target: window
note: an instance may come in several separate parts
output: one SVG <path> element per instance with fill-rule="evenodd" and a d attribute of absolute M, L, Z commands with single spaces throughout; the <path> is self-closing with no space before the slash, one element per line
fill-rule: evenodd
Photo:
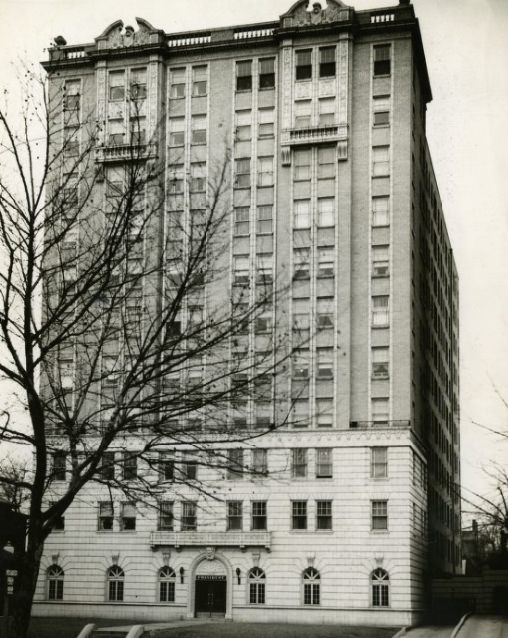
<path fill-rule="evenodd" d="M 127 480 L 137 479 L 137 458 L 134 456 L 127 454 L 129 453 L 124 453 L 123 464 L 123 479 Z"/>
<path fill-rule="evenodd" d="M 372 350 L 372 379 L 389 379 L 389 351 L 388 347 L 373 347 Z"/>
<path fill-rule="evenodd" d="M 173 531 L 174 525 L 174 503 L 171 501 L 161 501 L 159 504 L 159 512 L 158 529 L 162 531 Z"/>
<path fill-rule="evenodd" d="M 110 120 L 108 123 L 108 143 L 111 145 L 120 145 L 124 144 L 126 136 L 126 132 L 125 123 L 123 119 L 118 119 L 116 120 Z"/>
<path fill-rule="evenodd" d="M 332 500 L 317 500 L 316 503 L 316 530 L 332 530 Z"/>
<path fill-rule="evenodd" d="M 389 275 L 389 246 L 385 245 L 381 246 L 372 246 L 372 277 L 385 277 Z"/>
<path fill-rule="evenodd" d="M 389 577 L 388 572 L 378 567 L 372 574 L 372 605 L 376 607 L 389 607 Z"/>
<path fill-rule="evenodd" d="M 103 531 L 113 531 L 113 504 L 111 501 L 99 503 L 98 524 L 98 530 Z"/>
<path fill-rule="evenodd" d="M 307 501 L 292 501 L 292 530 L 307 530 Z"/>
<path fill-rule="evenodd" d="M 170 118 L 169 123 L 169 128 L 170 132 L 169 137 L 169 142 L 170 146 L 183 146 L 185 139 L 185 121 L 183 117 L 179 117 L 175 118 Z"/>
<path fill-rule="evenodd" d="M 386 478 L 388 475 L 388 451 L 387 447 L 372 447 L 371 450 L 371 478 Z"/>
<path fill-rule="evenodd" d="M 372 418 L 374 425 L 381 426 L 385 426 L 388 424 L 389 410 L 389 405 L 388 398 L 374 398 L 371 405 L 372 411 Z"/>
<path fill-rule="evenodd" d="M 233 283 L 237 285 L 249 285 L 249 257 L 245 255 L 234 256 L 234 276 Z"/>
<path fill-rule="evenodd" d="M 56 481 L 66 481 L 66 454 L 63 452 L 55 452 L 52 456 L 52 479 Z"/>
<path fill-rule="evenodd" d="M 170 97 L 174 99 L 183 98 L 185 97 L 185 87 L 186 89 L 185 76 L 186 72 L 185 68 L 179 68 L 177 69 L 172 69 L 170 73 L 171 80 Z"/>
<path fill-rule="evenodd" d="M 227 509 L 227 531 L 234 530 L 242 530 L 243 512 L 242 501 L 229 501 L 226 503 Z"/>
<path fill-rule="evenodd" d="M 389 295 L 378 295 L 372 297 L 372 327 L 384 327 L 389 325 Z"/>
<path fill-rule="evenodd" d="M 65 111 L 79 111 L 80 105 L 80 92 L 81 84 L 80 80 L 66 80 L 65 83 L 63 106 Z"/>
<path fill-rule="evenodd" d="M 317 428 L 329 428 L 333 427 L 333 399 L 316 399 L 317 417 Z"/>
<path fill-rule="evenodd" d="M 310 199 L 303 199 L 301 200 L 294 200 L 294 228 L 298 229 L 303 228 L 310 228 Z"/>
<path fill-rule="evenodd" d="M 124 572 L 118 565 L 112 565 L 107 572 L 107 586 L 108 588 L 107 593 L 108 601 L 113 602 L 122 602 L 124 599 L 124 579 L 125 577 Z"/>
<path fill-rule="evenodd" d="M 322 278 L 333 277 L 334 275 L 334 271 L 335 251 L 333 247 L 318 247 L 318 269 L 317 276 Z"/>
<path fill-rule="evenodd" d="M 248 572 L 249 595 L 249 604 L 265 604 L 265 583 L 266 579 L 265 572 L 258 567 L 254 567 Z"/>
<path fill-rule="evenodd" d="M 259 157 L 257 162 L 258 180 L 258 186 L 273 186 L 273 157 Z"/>
<path fill-rule="evenodd" d="M 241 61 L 236 63 L 236 91 L 252 91 L 252 63 L 251 59 L 246 61 Z"/>
<path fill-rule="evenodd" d="M 377 96 L 373 98 L 373 126 L 388 126 L 390 123 L 390 96 L 389 95 L 385 96 Z"/>
<path fill-rule="evenodd" d="M 309 267 L 310 249 L 308 248 L 297 248 L 293 250 L 294 273 L 294 279 L 308 279 L 310 275 L 310 265 Z"/>
<path fill-rule="evenodd" d="M 389 146 L 375 146 L 372 150 L 373 165 L 372 170 L 373 177 L 387 176 L 389 175 L 390 167 Z"/>
<path fill-rule="evenodd" d="M 164 566 L 158 571 L 159 591 L 159 602 L 175 602 L 175 593 L 176 575 L 174 569 L 168 566 Z"/>
<path fill-rule="evenodd" d="M 55 519 L 53 526 L 52 531 L 64 531 L 65 529 L 65 518 L 62 514 Z M 52 508 L 55 504 L 55 502 L 50 502 L 49 505 L 48 510 L 50 506 Z"/>
<path fill-rule="evenodd" d="M 236 111 L 236 126 L 235 141 L 245 141 L 251 139 L 251 110 L 242 110 L 240 111 Z"/>
<path fill-rule="evenodd" d="M 388 523 L 387 500 L 375 500 L 371 502 L 372 510 L 372 520 L 371 524 L 372 530 L 388 530 Z"/>
<path fill-rule="evenodd" d="M 191 171 L 190 192 L 204 192 L 206 189 L 206 163 L 202 162 L 196 162 L 191 164 Z"/>
<path fill-rule="evenodd" d="M 238 448 L 235 448 L 228 450 L 227 455 L 227 479 L 238 479 L 243 477 L 243 471 L 244 467 L 243 458 L 243 449 Z"/>
<path fill-rule="evenodd" d="M 316 478 L 332 478 L 333 474 L 333 469 L 332 448 L 316 448 Z"/>
<path fill-rule="evenodd" d="M 252 449 L 252 469 L 254 473 L 261 474 L 267 474 L 267 449 Z"/>
<path fill-rule="evenodd" d="M 237 159 L 235 163 L 235 187 L 240 188 L 250 188 L 250 158 L 243 158 L 241 159 Z"/>
<path fill-rule="evenodd" d="M 334 317 L 333 298 L 317 298 L 317 327 L 318 331 L 333 329 L 334 325 Z"/>
<path fill-rule="evenodd" d="M 260 59 L 258 63 L 259 69 L 259 89 L 270 89 L 275 87 L 275 58 L 269 58 L 267 59 Z"/>
<path fill-rule="evenodd" d="M 109 73 L 109 101 L 117 101 L 124 100 L 125 94 L 125 71 L 115 71 Z"/>
<path fill-rule="evenodd" d="M 303 478 L 307 476 L 307 448 L 293 448 L 291 451 L 291 476 L 294 478 Z"/>
<path fill-rule="evenodd" d="M 390 75 L 391 71 L 391 45 L 387 44 L 388 45 L 382 45 L 374 46 L 374 76 Z"/>
<path fill-rule="evenodd" d="M 319 126 L 333 126 L 335 123 L 335 98 L 321 98 L 319 101 Z"/>
<path fill-rule="evenodd" d="M 172 166 L 168 184 L 168 195 L 176 195 L 184 193 L 184 168 L 183 164 L 176 164 Z M 180 219 L 177 227 L 181 230 L 181 223 Z"/>
<path fill-rule="evenodd" d="M 181 527 L 182 531 L 192 531 L 196 530 L 197 526 L 197 506 L 195 502 L 187 501 L 182 502 L 182 514 Z"/>
<path fill-rule="evenodd" d="M 328 197 L 324 198 L 318 198 L 318 226 L 323 227 L 333 227 L 335 223 L 335 217 L 334 213 L 335 203 L 335 199 L 332 197 Z"/>
<path fill-rule="evenodd" d="M 329 348 L 319 348 L 317 351 L 317 366 L 316 375 L 317 379 L 333 379 L 333 363 L 332 350 Z"/>
<path fill-rule="evenodd" d="M 296 80 L 304 80 L 311 79 L 312 75 L 312 49 L 306 50 L 296 50 Z"/>
<path fill-rule="evenodd" d="M 311 100 L 300 100 L 295 103 L 295 128 L 307 128 L 311 126 Z"/>
<path fill-rule="evenodd" d="M 147 95 L 146 80 L 146 68 L 137 68 L 135 69 L 131 69 L 130 74 L 130 98 L 133 100 L 141 100 L 146 99 Z"/>
<path fill-rule="evenodd" d="M 49 601 L 63 600 L 64 572 L 60 566 L 53 564 L 48 568 L 46 573 L 47 583 L 47 597 Z"/>
<path fill-rule="evenodd" d="M 115 476 L 115 452 L 104 452 L 102 456 L 101 464 L 100 469 L 100 478 L 105 481 L 114 480 Z"/>
<path fill-rule="evenodd" d="M 335 51 L 335 47 L 325 47 L 319 49 L 320 60 L 319 69 L 319 77 L 334 77 L 336 73 Z"/>
<path fill-rule="evenodd" d="M 372 215 L 373 213 L 372 222 L 373 226 L 389 226 L 389 197 L 374 197 L 372 201 Z"/>
<path fill-rule="evenodd" d="M 293 353 L 292 358 L 292 378 L 295 380 L 304 380 L 308 379 L 309 375 L 309 350 L 298 350 Z"/>
<path fill-rule="evenodd" d="M 197 476 L 197 462 L 192 452 L 185 452 L 182 464 L 182 473 L 184 480 L 196 480 Z M 196 369 L 196 380 L 197 378 L 201 379 L 202 370 L 201 365 L 202 365 L 201 360 Z"/>
<path fill-rule="evenodd" d="M 135 503 L 131 502 L 124 502 L 122 506 L 120 522 L 120 529 L 124 531 L 132 531 L 136 529 L 136 508 Z"/>
<path fill-rule="evenodd" d="M 294 150 L 294 179 L 297 181 L 307 181 L 311 179 L 311 152 L 308 148 L 303 150 Z"/>
<path fill-rule="evenodd" d="M 252 501 L 251 506 L 251 530 L 267 530 L 267 512 L 266 501 Z"/>
<path fill-rule="evenodd" d="M 335 177 L 336 167 L 336 154 L 337 152 L 335 147 L 326 146 L 318 148 L 318 179 L 329 179 Z"/>
<path fill-rule="evenodd" d="M 240 207 L 234 209 L 234 236 L 242 236 L 249 235 L 249 229 L 250 211 L 249 207 Z"/>
<path fill-rule="evenodd" d="M 191 117 L 191 144 L 196 145 L 202 145 L 206 144 L 207 139 L 206 122 L 206 115 L 196 115 Z"/>
<path fill-rule="evenodd" d="M 159 452 L 159 471 L 162 480 L 166 481 L 174 479 L 174 457 L 172 453 L 166 452 Z"/>
<path fill-rule="evenodd" d="M 197 66 L 192 68 L 192 97 L 199 97 L 207 95 L 207 66 Z"/>
<path fill-rule="evenodd" d="M 67 126 L 64 130 L 63 150 L 65 157 L 79 157 L 79 127 L 71 127 Z"/>
<path fill-rule="evenodd" d="M 263 108 L 258 111 L 258 137 L 262 138 L 267 137 L 274 137 L 274 108 Z"/>
<path fill-rule="evenodd" d="M 314 568 L 309 566 L 303 573 L 303 601 L 305 605 L 320 605 L 320 573 Z"/>
<path fill-rule="evenodd" d="M 273 232 L 272 227 L 273 209 L 273 205 L 262 205 L 257 207 L 257 223 L 256 230 L 257 234 L 270 234 Z"/>

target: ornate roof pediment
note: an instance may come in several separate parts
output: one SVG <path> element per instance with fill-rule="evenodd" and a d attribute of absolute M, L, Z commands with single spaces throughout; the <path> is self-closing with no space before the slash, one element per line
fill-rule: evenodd
<path fill-rule="evenodd" d="M 113 49 L 124 48 L 149 44 L 158 42 L 161 35 L 163 35 L 163 31 L 155 29 L 149 22 L 136 16 L 136 21 L 138 28 L 136 31 L 131 25 L 124 25 L 123 20 L 118 20 L 110 24 L 95 40 L 99 49 Z"/>
<path fill-rule="evenodd" d="M 289 10 L 289 11 L 281 16 L 282 28 L 299 27 L 317 25 L 343 21 L 348 19 L 350 7 L 339 0 L 324 0 L 323 3 L 314 1 L 309 9 L 310 4 L 309 0 L 298 0 Z"/>

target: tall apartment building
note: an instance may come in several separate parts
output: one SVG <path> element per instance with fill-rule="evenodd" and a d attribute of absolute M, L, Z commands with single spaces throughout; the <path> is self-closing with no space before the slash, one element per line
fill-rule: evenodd
<path fill-rule="evenodd" d="M 212 611 L 231 619 L 407 625 L 422 617 L 430 575 L 457 572 L 460 564 L 458 318 L 458 280 L 425 134 L 426 105 L 432 97 L 418 22 L 408 0 L 383 9 L 357 11 L 337 0 L 322 4 L 299 0 L 278 21 L 169 35 L 139 18 L 137 31 L 116 21 L 89 45 L 55 45 L 44 65 L 54 91 L 65 89 L 68 104 L 104 123 L 95 162 L 111 179 L 123 166 L 133 145 L 163 161 L 170 187 L 161 216 L 169 216 L 179 205 L 187 215 L 192 204 L 185 175 L 196 181 L 209 175 L 225 147 L 232 152 L 230 239 L 223 290 L 225 302 L 237 282 L 248 281 L 254 290 L 260 269 L 290 287 L 289 293 L 274 304 L 274 325 L 296 326 L 293 339 L 308 335 L 293 357 L 285 383 L 291 395 L 293 420 L 231 452 L 235 459 L 262 471 L 257 476 L 199 466 L 200 478 L 219 498 L 212 501 L 184 486 L 168 490 L 158 512 L 94 489 L 85 490 L 47 541 L 36 596 L 35 614 L 98 615 L 162 620 Z M 136 130 L 129 133 L 127 87 L 136 86 Z M 168 475 L 189 459 L 179 453 L 168 465 Z M 122 469 L 135 479 L 136 466 Z"/>

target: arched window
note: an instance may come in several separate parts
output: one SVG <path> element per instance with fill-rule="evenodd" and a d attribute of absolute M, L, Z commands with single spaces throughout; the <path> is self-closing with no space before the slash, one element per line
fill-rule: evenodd
<path fill-rule="evenodd" d="M 174 570 L 170 566 L 165 566 L 160 569 L 158 574 L 159 584 L 159 602 L 175 602 L 175 591 L 176 575 Z"/>
<path fill-rule="evenodd" d="M 320 576 L 319 571 L 312 567 L 308 567 L 303 573 L 303 597 L 305 605 L 320 605 Z"/>
<path fill-rule="evenodd" d="M 113 565 L 108 569 L 107 574 L 108 596 L 108 601 L 115 602 L 121 602 L 124 598 L 124 571 L 119 566 Z"/>
<path fill-rule="evenodd" d="M 265 604 L 265 588 L 266 576 L 264 571 L 258 567 L 255 567 L 250 570 L 248 575 L 249 593 L 249 604 Z"/>
<path fill-rule="evenodd" d="M 379 568 L 372 572 L 372 605 L 376 607 L 389 607 L 389 577 L 388 572 L 383 569 Z"/>
<path fill-rule="evenodd" d="M 63 600 L 64 572 L 61 567 L 53 563 L 47 570 L 48 596 L 48 600 Z"/>

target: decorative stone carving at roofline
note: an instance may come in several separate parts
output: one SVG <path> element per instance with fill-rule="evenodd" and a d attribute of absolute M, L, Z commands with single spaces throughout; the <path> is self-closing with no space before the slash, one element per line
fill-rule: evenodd
<path fill-rule="evenodd" d="M 136 22 L 138 26 L 137 32 L 132 26 L 126 25 L 125 27 L 122 20 L 118 20 L 109 25 L 99 37 L 95 38 L 98 50 L 107 49 L 115 49 L 152 44 L 156 44 L 165 40 L 163 31 L 156 29 L 147 21 L 140 17 L 136 17 Z"/>
<path fill-rule="evenodd" d="M 310 0 L 298 0 L 289 10 L 289 11 L 281 16 L 281 22 L 282 28 L 302 27 L 316 25 L 321 25 L 336 22 L 347 21 L 350 16 L 351 8 L 340 0 L 323 0 L 323 3 L 314 1 L 309 9 Z"/>

